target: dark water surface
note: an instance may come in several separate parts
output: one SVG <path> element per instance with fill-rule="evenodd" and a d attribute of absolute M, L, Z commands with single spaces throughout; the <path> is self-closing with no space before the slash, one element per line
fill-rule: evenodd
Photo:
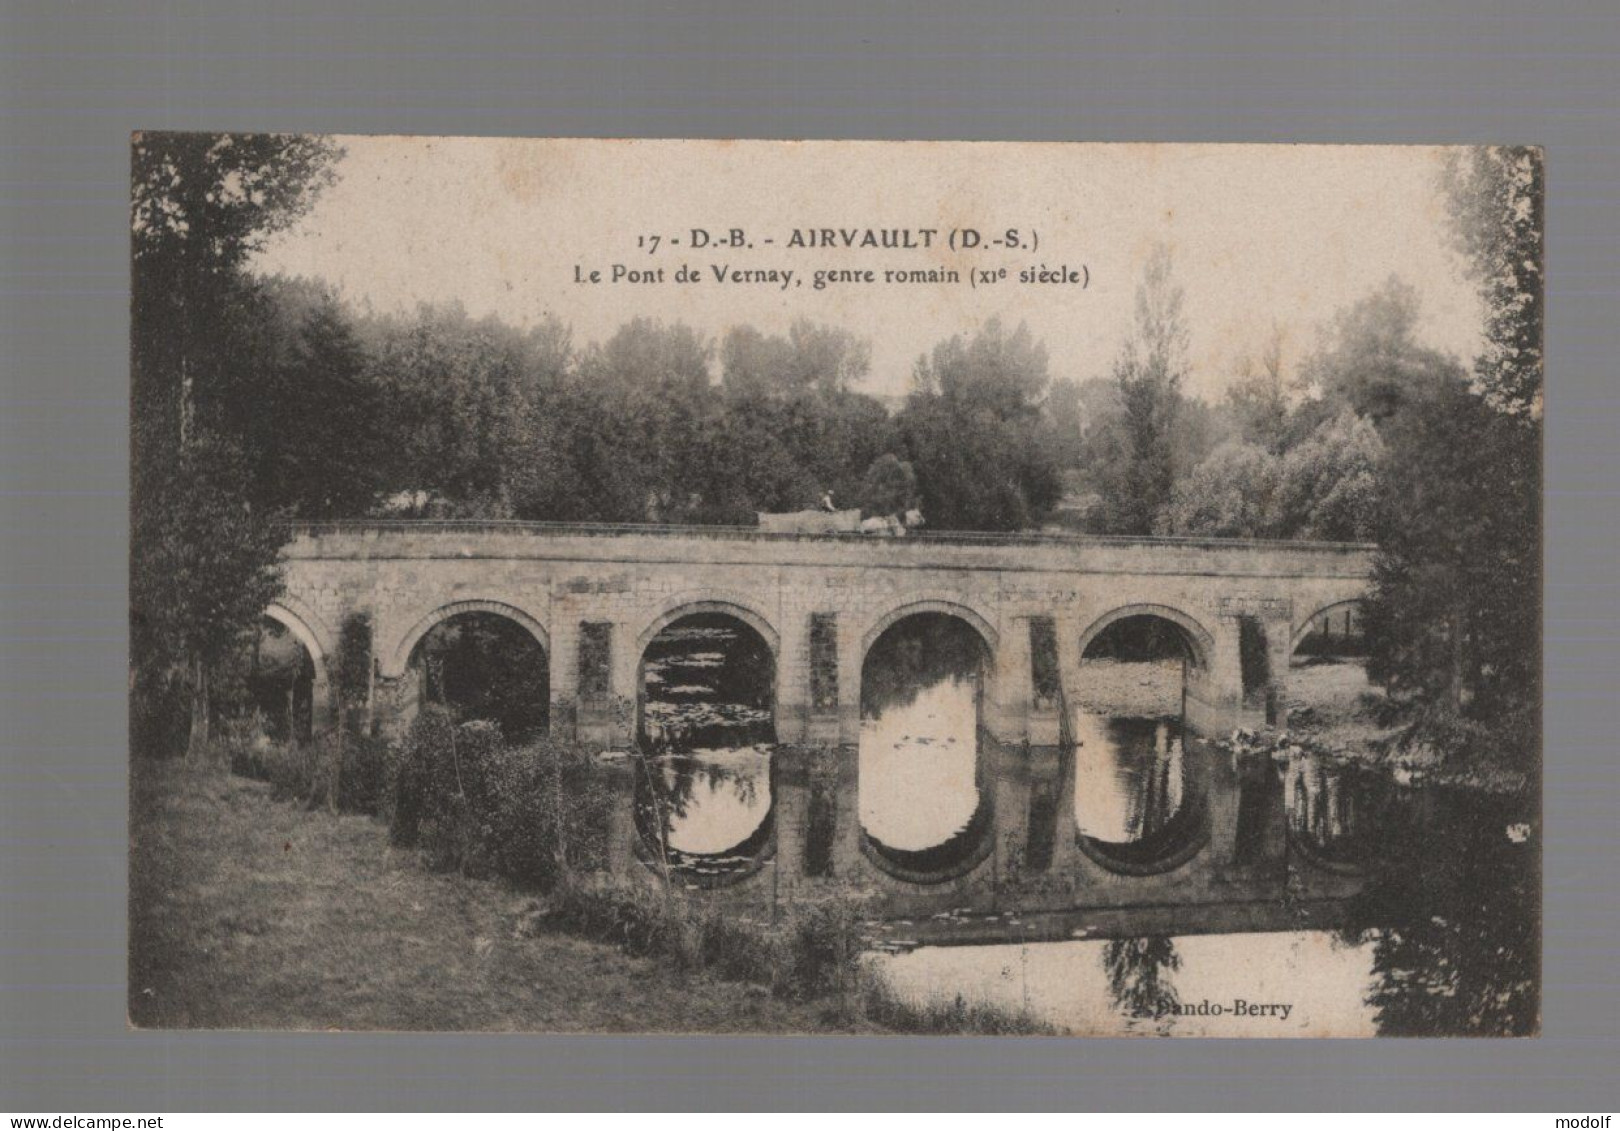
<path fill-rule="evenodd" d="M 695 615 L 676 621 L 652 640 L 642 660 L 642 700 L 638 742 L 646 762 L 637 784 L 637 818 L 646 847 L 675 870 L 700 877 L 741 873 L 754 865 L 768 835 L 773 801 L 771 786 L 772 752 L 775 740 L 772 706 L 774 674 L 770 649 L 751 628 L 719 615 Z"/>
<path fill-rule="evenodd" d="M 1336 1036 L 1395 1035 L 1527 1035 L 1538 1030 L 1540 941 L 1539 828 L 1531 802 L 1470 788 L 1398 780 L 1391 772 L 1307 756 L 1275 760 L 1264 766 L 1285 798 L 1290 857 L 1296 865 L 1350 869 L 1366 878 L 1363 893 L 1351 901 L 1343 928 L 1287 930 L 1263 933 L 1162 935 L 987 946 L 935 946 L 875 958 L 902 991 L 921 1000 L 956 997 L 1027 1010 L 1065 1030 L 1103 1035 Z M 1121 765 L 1146 762 L 1139 740 L 1114 747 L 1115 763 L 1093 777 L 1111 788 L 1109 831 L 1130 831 L 1133 813 L 1152 811 L 1158 783 Z"/>
<path fill-rule="evenodd" d="M 1320 1035 L 1529 1033 L 1537 1029 L 1539 1008 L 1539 823 L 1533 802 L 1303 753 L 1239 758 L 1238 863 L 1244 862 L 1245 830 L 1259 844 L 1266 828 L 1286 828 L 1289 867 L 1359 877 L 1364 886 L 1336 930 L 1312 927 L 1240 934 L 1177 933 L 991 946 L 932 946 L 873 957 L 911 997 L 990 1001 L 1032 1012 L 1065 1029 L 1102 1034 Z M 664 839 L 672 867 L 699 879 L 741 873 L 754 866 L 771 839 L 774 674 L 769 649 L 745 625 L 715 616 L 678 621 L 656 639 L 644 659 L 640 743 L 647 771 L 638 787 L 638 816 L 646 846 Z M 896 623 L 875 643 L 863 668 L 857 811 L 869 856 L 902 875 L 948 874 L 988 843 L 993 745 L 981 724 L 988 693 L 984 646 L 970 626 L 927 613 Z M 1100 859 L 1140 864 L 1162 858 L 1210 819 L 1201 794 L 1213 760 L 1235 758 L 1185 728 L 1163 670 L 1107 659 L 1108 701 L 1069 715 L 1073 818 L 1083 845 Z"/>

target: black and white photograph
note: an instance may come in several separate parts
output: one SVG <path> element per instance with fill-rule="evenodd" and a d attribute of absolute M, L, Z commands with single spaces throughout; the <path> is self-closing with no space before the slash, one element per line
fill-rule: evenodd
<path fill-rule="evenodd" d="M 1543 151 L 1530 146 L 547 139 L 156 131 L 130 137 L 129 1024 L 133 1029 L 1143 1037 L 1530 1037 L 1542 1026 Z"/>

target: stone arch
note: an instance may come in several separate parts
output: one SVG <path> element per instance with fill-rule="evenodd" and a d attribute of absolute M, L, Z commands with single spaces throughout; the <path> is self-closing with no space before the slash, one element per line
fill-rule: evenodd
<path fill-rule="evenodd" d="M 302 645 L 311 659 L 314 672 L 312 690 L 312 729 L 317 735 L 328 727 L 333 713 L 332 686 L 329 679 L 327 658 L 320 635 L 310 622 L 317 619 L 306 610 L 296 611 L 288 605 L 302 604 L 293 599 L 286 598 L 266 606 L 263 616 L 284 626 Z"/>
<path fill-rule="evenodd" d="M 767 616 L 747 599 L 738 594 L 710 591 L 695 591 L 678 595 L 665 601 L 637 638 L 634 661 L 638 664 L 647 647 L 661 630 L 683 617 L 702 614 L 728 615 L 747 625 L 759 634 L 771 651 L 773 658 L 780 662 L 780 634 Z"/>
<path fill-rule="evenodd" d="M 874 621 L 863 635 L 859 659 L 863 664 L 873 645 L 888 628 L 909 616 L 925 613 L 939 613 L 955 617 L 967 623 L 976 631 L 987 648 L 989 658 L 993 662 L 998 653 L 999 633 L 987 616 L 971 606 L 953 598 L 927 597 L 910 601 L 883 614 Z"/>
<path fill-rule="evenodd" d="M 400 676 L 405 672 L 413 652 L 423 637 L 437 625 L 454 616 L 474 612 L 483 612 L 495 614 L 517 623 L 533 636 L 544 652 L 549 663 L 552 657 L 551 642 L 545 626 L 535 617 L 517 606 L 501 601 L 486 599 L 464 599 L 450 602 L 432 611 L 414 623 L 392 650 L 387 653 L 390 658 L 389 668 L 381 674 L 392 677 Z"/>
<path fill-rule="evenodd" d="M 1174 607 L 1150 603 L 1137 603 L 1118 607 L 1099 616 L 1082 632 L 1079 642 L 1079 655 L 1083 660 L 1086 649 L 1092 641 L 1114 622 L 1134 616 L 1152 616 L 1169 621 L 1182 629 L 1192 646 L 1192 665 L 1201 670 L 1208 670 L 1215 653 L 1215 640 L 1213 634 L 1191 615 Z"/>
<path fill-rule="evenodd" d="M 262 615 L 283 625 L 303 644 L 314 662 L 317 682 L 326 678 L 326 656 L 319 635 L 310 622 L 310 615 L 290 608 L 294 601 L 286 598 L 267 606 Z"/>
<path fill-rule="evenodd" d="M 1365 601 L 1365 597 L 1353 597 L 1333 601 L 1318 608 L 1298 624 L 1293 631 L 1290 639 L 1289 654 L 1292 656 L 1309 632 L 1311 625 L 1317 618 L 1329 613 L 1363 605 Z"/>

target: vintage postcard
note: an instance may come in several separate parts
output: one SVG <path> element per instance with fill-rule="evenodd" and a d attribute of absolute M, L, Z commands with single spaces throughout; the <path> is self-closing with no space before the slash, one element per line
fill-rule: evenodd
<path fill-rule="evenodd" d="M 131 1024 L 141 1027 L 320 1029 L 1233 1036 L 1536 1035 L 1540 1026 L 1542 152 L 1508 147 L 571 140 L 142 133 L 132 137 Z"/>

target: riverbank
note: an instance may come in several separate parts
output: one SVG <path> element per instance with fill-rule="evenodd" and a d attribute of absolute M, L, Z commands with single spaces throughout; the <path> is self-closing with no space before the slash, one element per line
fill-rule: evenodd
<path fill-rule="evenodd" d="M 1466 760 L 1453 762 L 1427 743 L 1404 741 L 1407 724 L 1379 721 L 1376 705 L 1382 693 L 1367 680 L 1364 661 L 1352 658 L 1320 659 L 1295 664 L 1289 671 L 1288 732 L 1278 737 L 1280 746 L 1295 746 L 1330 758 L 1389 769 L 1403 780 L 1419 779 L 1499 793 L 1524 793 L 1533 785 L 1522 760 L 1486 744 Z"/>
<path fill-rule="evenodd" d="M 336 815 L 273 799 L 269 783 L 167 763 L 142 762 L 131 773 L 129 1019 L 136 1027 L 214 1029 L 509 1031 L 515 1032 L 860 1034 L 911 1033 L 1039 1034 L 1051 1030 L 1018 1010 L 970 1004 L 953 995 L 898 993 L 874 970 L 863 970 L 846 991 L 811 996 L 772 993 L 771 982 L 804 969 L 770 963 L 779 940 L 748 924 L 687 913 L 682 904 L 634 898 L 630 890 L 581 891 L 551 907 L 498 881 L 426 870 L 417 851 L 391 847 L 386 827 L 365 815 Z M 615 942 L 602 941 L 591 920 L 605 917 Z M 723 977 L 728 963 L 750 976 Z"/>
<path fill-rule="evenodd" d="M 218 772 L 189 771 L 174 763 L 143 763 L 132 774 L 129 1016 L 140 1027 L 686 1033 L 723 1032 L 838 1033 L 883 1031 L 864 1020 L 850 1022 L 825 1002 L 797 1002 L 774 997 L 765 989 L 680 970 L 665 960 L 629 957 L 616 946 L 559 933 L 533 933 L 533 902 L 501 884 L 424 870 L 414 851 L 390 848 L 386 828 L 367 816 L 330 814 L 272 800 L 269 785 Z"/>

